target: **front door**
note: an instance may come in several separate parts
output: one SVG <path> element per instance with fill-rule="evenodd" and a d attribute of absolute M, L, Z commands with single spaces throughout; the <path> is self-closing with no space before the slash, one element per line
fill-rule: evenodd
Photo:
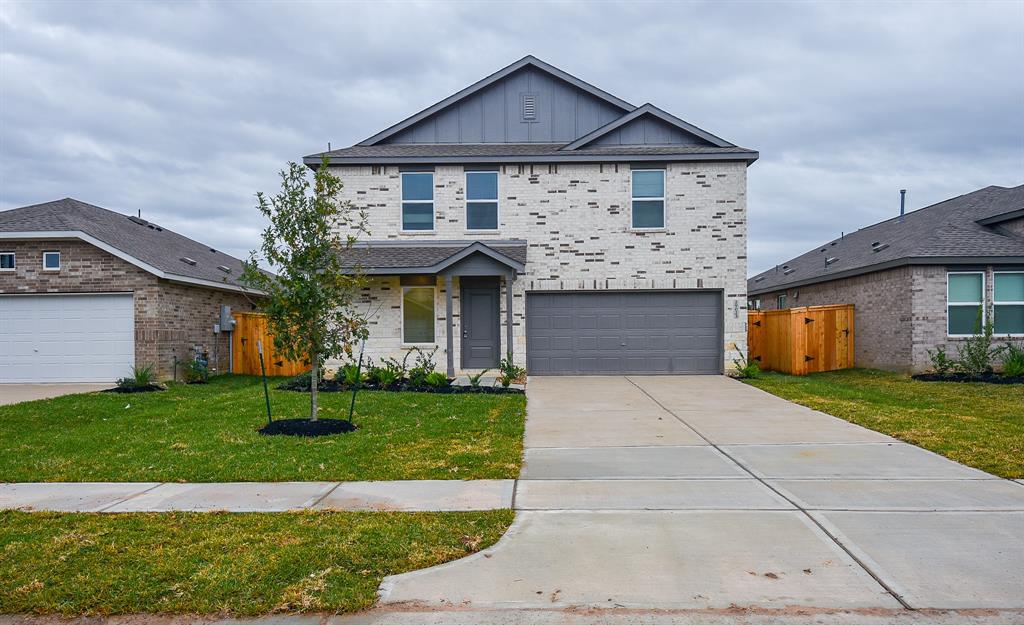
<path fill-rule="evenodd" d="M 462 369 L 485 369 L 497 367 L 500 356 L 499 288 L 496 282 L 492 285 L 474 285 L 464 284 L 461 289 L 461 314 L 462 334 L 461 347 Z"/>

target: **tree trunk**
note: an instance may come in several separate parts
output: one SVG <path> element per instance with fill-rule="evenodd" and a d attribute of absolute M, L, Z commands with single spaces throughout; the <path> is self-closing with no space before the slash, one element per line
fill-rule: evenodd
<path fill-rule="evenodd" d="M 312 363 L 311 380 L 311 391 L 310 420 L 315 422 L 318 418 L 318 393 L 319 371 L 319 359 L 317 355 L 314 355 Z"/>

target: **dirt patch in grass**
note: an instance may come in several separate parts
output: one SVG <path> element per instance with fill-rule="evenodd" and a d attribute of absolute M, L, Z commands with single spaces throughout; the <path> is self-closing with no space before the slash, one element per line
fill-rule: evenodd
<path fill-rule="evenodd" d="M 259 433 L 268 436 L 279 435 L 313 437 L 334 435 L 352 432 L 357 429 L 355 425 L 347 420 L 333 419 L 319 419 L 315 421 L 308 419 L 285 419 L 274 421 L 259 429 Z"/>

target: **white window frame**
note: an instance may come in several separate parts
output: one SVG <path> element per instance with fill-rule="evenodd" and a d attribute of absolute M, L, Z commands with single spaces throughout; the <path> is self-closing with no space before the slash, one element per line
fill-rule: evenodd
<path fill-rule="evenodd" d="M 401 293 L 400 309 L 401 343 L 402 347 L 432 347 L 437 345 L 437 285 L 409 285 L 402 286 Z M 411 289 L 430 289 L 432 294 L 431 297 L 434 321 L 434 333 L 433 341 L 416 343 L 405 341 L 404 301 L 406 292 Z"/>
<path fill-rule="evenodd" d="M 12 272 L 16 270 L 17 266 L 16 252 L 12 251 L 0 251 L 0 256 L 11 256 L 12 260 L 12 267 L 6 268 L 0 267 L 0 271 L 5 272 Z"/>
<path fill-rule="evenodd" d="M 400 173 L 399 204 L 400 213 L 399 219 L 400 232 L 404 234 L 433 234 L 436 230 L 436 208 L 434 194 L 435 172 L 431 171 L 408 171 Z M 431 228 L 420 230 L 406 230 L 404 224 L 404 204 L 431 204 Z M 406 175 L 429 175 L 431 178 L 431 200 L 407 200 L 403 199 L 403 195 L 404 179 Z"/>
<path fill-rule="evenodd" d="M 631 169 L 630 174 L 630 230 L 643 232 L 660 231 L 666 230 L 667 226 L 667 169 L 659 168 L 650 168 L 646 169 Z M 663 195 L 660 197 L 633 197 L 633 174 L 636 172 L 661 172 L 663 179 Z M 662 226 L 642 227 L 635 226 L 633 211 L 634 202 L 639 201 L 658 201 L 659 199 L 662 203 Z"/>
<path fill-rule="evenodd" d="M 52 250 L 50 251 L 44 251 L 42 254 L 42 267 L 43 271 L 57 272 L 61 270 L 61 266 L 60 251 Z M 46 263 L 47 256 L 53 254 L 57 254 L 57 267 L 47 267 L 47 261 Z"/>
<path fill-rule="evenodd" d="M 967 334 L 951 334 L 949 326 L 950 321 L 949 314 L 949 306 L 967 306 L 976 307 L 980 305 L 982 310 L 982 316 L 981 323 L 983 329 L 987 322 L 987 307 L 985 306 L 986 288 L 987 288 L 985 271 L 947 271 L 945 312 L 947 324 L 947 337 L 952 338 L 964 338 L 973 336 L 973 333 Z M 981 302 L 950 302 L 949 297 L 949 275 L 981 275 Z"/>
<path fill-rule="evenodd" d="M 992 299 L 993 313 L 993 323 L 995 320 L 995 307 L 998 305 L 1019 305 L 1024 306 L 1024 301 L 1015 301 L 1011 300 L 1007 301 L 1002 301 L 996 300 L 995 287 L 995 276 L 1003 274 L 1024 274 L 1024 271 L 1012 270 L 1008 271 L 993 271 L 993 295 Z M 1008 334 L 1000 334 L 997 336 L 1016 337 L 1024 337 L 1024 333 L 1012 333 Z"/>
<path fill-rule="evenodd" d="M 499 231 L 501 224 L 501 202 L 499 201 L 500 195 L 500 176 L 498 171 L 473 170 L 465 172 L 465 208 L 464 212 L 466 233 L 493 233 Z M 470 228 L 468 211 L 470 203 L 492 202 L 489 200 L 469 200 L 469 176 L 472 174 L 494 174 L 496 178 L 496 195 L 493 201 L 496 205 L 496 227 L 492 229 L 480 228 Z"/>

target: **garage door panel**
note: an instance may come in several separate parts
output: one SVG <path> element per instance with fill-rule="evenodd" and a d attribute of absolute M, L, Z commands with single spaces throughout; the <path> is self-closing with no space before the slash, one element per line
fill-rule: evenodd
<path fill-rule="evenodd" d="M 527 345 L 528 371 L 532 374 L 643 373 L 720 373 L 722 365 L 722 314 L 721 293 L 716 291 L 676 291 L 672 292 L 582 292 L 528 293 L 527 298 Z"/>
<path fill-rule="evenodd" d="M 132 294 L 101 294 L 0 296 L 0 382 L 107 382 L 128 374 L 134 359 L 134 308 Z"/>

